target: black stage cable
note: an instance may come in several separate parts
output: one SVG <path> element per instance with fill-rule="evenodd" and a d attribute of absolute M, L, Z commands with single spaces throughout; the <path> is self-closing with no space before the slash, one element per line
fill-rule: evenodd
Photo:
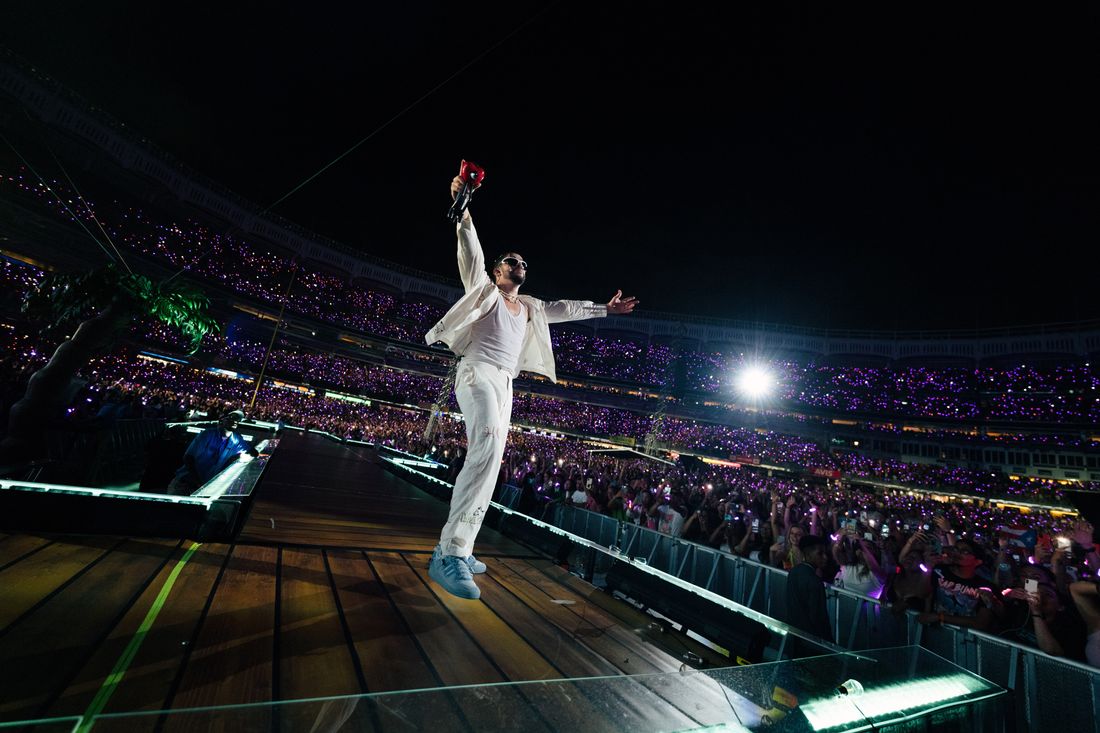
<path fill-rule="evenodd" d="M 65 210 L 93 240 L 104 252 L 113 263 L 116 258 L 106 246 L 99 240 L 76 214 L 72 210 L 64 199 L 56 192 L 8 139 L 1 131 L 0 137 L 17 156 L 20 160 L 33 174 L 46 189 L 48 191 L 55 196 L 57 200 Z"/>
<path fill-rule="evenodd" d="M 38 140 L 50 155 L 85 208 L 88 214 L 93 220 L 111 248 L 128 272 L 134 274 L 133 269 L 129 266 L 121 252 L 96 216 L 90 204 L 84 197 L 62 163 L 42 135 L 38 135 Z M 34 119 L 27 107 L 23 106 L 22 110 L 26 118 L 33 124 Z"/>
<path fill-rule="evenodd" d="M 284 195 L 255 214 L 257 217 L 262 216 L 293 195 L 323 173 L 429 97 L 536 20 L 558 4 L 562 0 L 554 0 L 511 31 L 498 41 L 487 48 L 445 79 L 423 94 L 370 133 L 294 187 Z M 187 267 L 168 278 L 167 282 L 184 273 Z M 195 265 L 207 255 L 205 254 L 196 260 Z M 226 231 L 232 231 L 233 227 Z"/>
<path fill-rule="evenodd" d="M 487 48 L 445 79 L 394 115 L 380 126 L 303 181 L 266 208 L 271 209 L 294 194 L 300 189 L 355 150 L 458 76 L 507 41 L 561 1 L 555 0 L 537 12 L 498 41 Z"/>
<path fill-rule="evenodd" d="M 50 147 L 43 142 L 43 144 L 59 168 L 73 190 L 76 194 L 78 199 L 84 206 L 88 214 L 93 220 L 111 248 L 115 253 L 119 260 L 130 274 L 134 274 L 133 270 L 126 261 L 120 250 L 115 244 L 95 214 L 89 202 L 85 199 L 77 186 L 68 173 L 64 166 Z M 23 113 L 27 114 L 25 108 Z"/>

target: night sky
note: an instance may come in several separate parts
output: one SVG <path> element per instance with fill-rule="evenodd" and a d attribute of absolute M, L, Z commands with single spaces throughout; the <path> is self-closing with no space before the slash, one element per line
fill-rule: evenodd
<path fill-rule="evenodd" d="M 518 250 L 532 265 L 526 290 L 540 296 L 606 300 L 617 287 L 642 299 L 642 309 L 835 328 L 929 329 L 1015 325 L 1100 317 L 1094 271 L 1100 232 L 1099 6 L 927 4 L 744 4 L 629 2 L 400 3 L 245 5 L 239 7 L 101 2 L 7 3 L 0 11 L 0 41 L 188 165 L 265 207 L 361 140 L 369 140 L 273 210 L 306 227 L 387 259 L 456 279 L 453 234 L 445 218 L 448 183 L 464 156 L 486 167 L 486 182 L 471 206 L 487 251 Z"/>

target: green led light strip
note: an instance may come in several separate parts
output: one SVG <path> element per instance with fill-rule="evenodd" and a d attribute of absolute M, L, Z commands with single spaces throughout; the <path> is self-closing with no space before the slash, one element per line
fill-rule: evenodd
<path fill-rule="evenodd" d="M 95 697 L 85 712 L 81 723 L 75 728 L 74 733 L 87 733 L 94 723 L 94 718 L 101 713 L 122 679 L 149 631 L 163 607 L 181 571 L 201 544 L 192 542 L 191 547 L 187 550 L 170 573 L 139 628 L 116 663 L 113 670 L 104 681 Z"/>
<path fill-rule="evenodd" d="M 145 492 L 119 490 L 71 485 L 24 481 L 0 480 L 0 490 L 15 490 L 48 493 L 74 494 L 98 497 L 122 498 L 127 499 L 198 505 L 209 508 L 213 499 L 195 496 L 178 496 Z"/>

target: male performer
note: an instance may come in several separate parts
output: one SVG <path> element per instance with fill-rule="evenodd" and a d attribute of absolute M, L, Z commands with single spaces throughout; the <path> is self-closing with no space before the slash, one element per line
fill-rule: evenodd
<path fill-rule="evenodd" d="M 623 298 L 620 289 L 606 305 L 566 300 L 546 302 L 518 293 L 527 273 L 527 263 L 513 251 L 495 258 L 487 275 L 484 256 L 468 209 L 457 226 L 459 271 L 466 293 L 426 335 L 426 343 L 444 342 L 460 359 L 455 382 L 456 397 L 465 421 L 468 445 L 465 462 L 455 482 L 448 519 L 429 565 L 429 575 L 447 591 L 460 598 L 477 599 L 481 594 L 471 575 L 487 568 L 472 555 L 473 544 L 488 508 L 505 447 L 512 405 L 512 379 L 522 370 L 535 372 L 557 381 L 548 324 L 632 312 L 638 301 L 633 297 Z M 453 199 L 463 183 L 458 176 L 450 184 Z"/>

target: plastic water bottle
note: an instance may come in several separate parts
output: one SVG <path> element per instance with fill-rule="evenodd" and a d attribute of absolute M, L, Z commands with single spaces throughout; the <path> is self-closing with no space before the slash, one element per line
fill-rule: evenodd
<path fill-rule="evenodd" d="M 850 679 L 838 685 L 837 690 L 838 695 L 845 696 L 853 696 L 860 695 L 865 691 L 862 685 L 858 680 Z"/>

